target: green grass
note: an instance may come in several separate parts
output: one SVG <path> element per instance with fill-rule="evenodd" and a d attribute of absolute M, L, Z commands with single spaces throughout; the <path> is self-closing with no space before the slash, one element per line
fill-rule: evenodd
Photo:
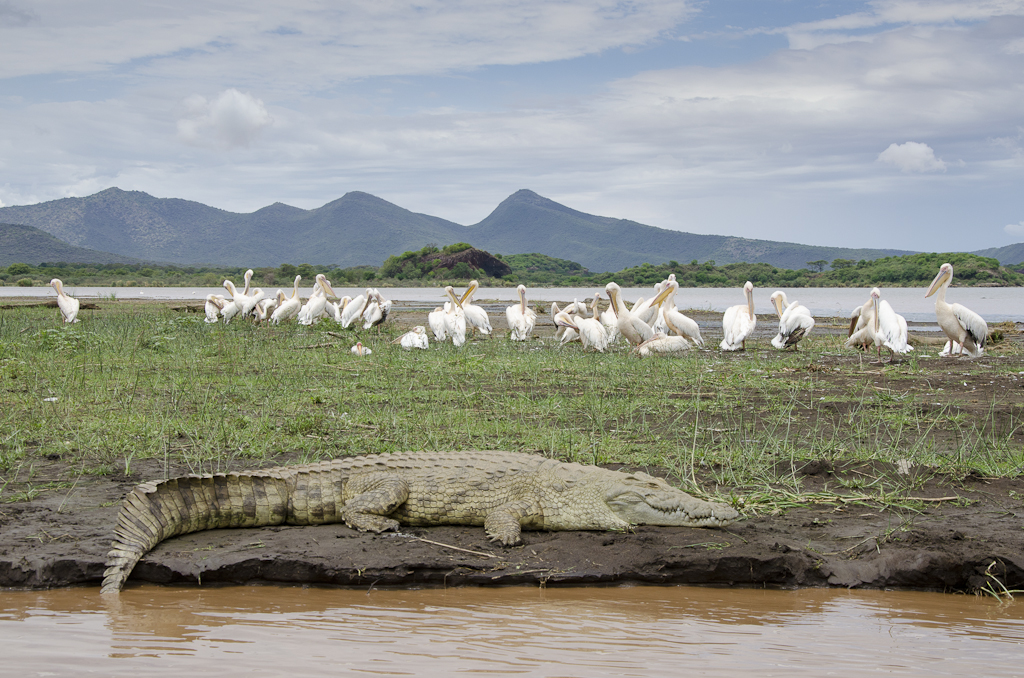
<path fill-rule="evenodd" d="M 757 348 L 737 357 L 704 350 L 669 359 L 637 359 L 622 346 L 607 354 L 584 353 L 578 344 L 562 347 L 553 339 L 514 343 L 499 337 L 456 347 L 432 343 L 429 351 L 404 352 L 388 342 L 401 332 L 395 328 L 338 339 L 336 325 L 259 327 L 246 323 L 206 325 L 198 315 L 176 313 L 158 305 L 115 303 L 69 327 L 58 327 L 54 310 L 31 308 L 0 311 L 0 479 L 20 474 L 42 457 L 58 458 L 81 474 L 128 473 L 140 458 L 174 461 L 197 473 L 405 450 L 496 449 L 527 451 L 573 461 L 667 468 L 686 488 L 742 494 L 751 510 L 776 510 L 795 500 L 814 502 L 846 493 L 892 503 L 915 489 L 895 474 L 866 487 L 840 487 L 815 497 L 801 495 L 794 467 L 807 460 L 909 462 L 942 472 L 1016 476 L 1024 466 L 1024 422 L 1019 401 L 1007 403 L 1003 392 L 993 390 L 981 416 L 968 415 L 954 402 L 934 404 L 934 393 L 922 384 L 941 378 L 942 372 L 924 373 L 918 361 L 889 366 L 869 365 L 870 357 L 852 363 L 836 337 L 814 336 L 797 355 Z M 359 360 L 348 351 L 359 337 L 375 353 Z M 1013 374 L 1021 369 L 1020 359 L 1001 369 Z M 976 367 L 985 378 L 993 377 L 993 367 Z"/>

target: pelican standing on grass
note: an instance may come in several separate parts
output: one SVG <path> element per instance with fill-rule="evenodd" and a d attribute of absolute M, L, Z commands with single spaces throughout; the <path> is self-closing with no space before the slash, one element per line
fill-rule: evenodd
<path fill-rule="evenodd" d="M 529 308 L 526 301 L 526 286 L 521 284 L 516 288 L 520 299 L 520 303 L 506 307 L 506 317 L 510 332 L 510 338 L 515 341 L 524 341 L 528 340 L 536 322 L 536 312 Z"/>
<path fill-rule="evenodd" d="M 351 323 L 362 316 L 372 296 L 373 290 L 370 288 L 366 288 L 364 294 L 358 295 L 351 300 L 342 310 L 340 323 L 343 328 L 347 328 Z"/>
<path fill-rule="evenodd" d="M 668 295 L 661 307 L 659 315 L 660 319 L 672 334 L 683 337 L 697 346 L 703 348 L 704 344 L 700 331 L 698 323 L 678 310 L 675 303 L 675 295 L 678 290 L 678 283 L 673 276 L 667 281 Z"/>
<path fill-rule="evenodd" d="M 908 330 L 905 318 L 895 312 L 887 301 L 880 299 L 880 289 L 876 287 L 872 289 L 869 301 L 854 312 L 850 327 L 855 327 L 845 345 L 849 348 L 875 346 L 880 363 L 881 359 L 881 347 L 886 347 L 890 352 L 890 363 L 896 353 L 904 354 L 914 349 L 908 344 Z"/>
<path fill-rule="evenodd" d="M 445 308 L 441 307 L 437 307 L 428 314 L 428 324 L 435 337 L 435 341 L 443 342 L 447 337 L 445 318 L 447 312 Z"/>
<path fill-rule="evenodd" d="M 598 318 L 587 318 L 581 315 L 572 316 L 563 310 L 555 314 L 555 326 L 566 328 L 567 333 L 570 329 L 578 334 L 584 349 L 591 348 L 603 353 L 608 345 L 608 334 Z"/>
<path fill-rule="evenodd" d="M 454 346 L 459 347 L 465 343 L 466 325 L 466 319 L 459 300 L 455 295 L 453 286 L 446 286 L 444 291 L 449 297 L 451 301 L 445 303 L 445 331 L 451 338 Z"/>
<path fill-rule="evenodd" d="M 63 323 L 68 324 L 78 322 L 77 316 L 80 306 L 79 300 L 66 294 L 63 289 L 63 282 L 59 279 L 55 278 L 50 281 L 50 286 L 54 288 L 57 293 L 57 304 L 61 314 Z"/>
<path fill-rule="evenodd" d="M 217 295 L 211 294 L 206 296 L 204 308 L 205 316 L 205 322 L 209 324 L 218 322 L 219 316 L 228 302 L 224 295 Z"/>
<path fill-rule="evenodd" d="M 776 291 L 771 295 L 770 299 L 779 317 L 779 333 L 771 342 L 777 349 L 785 349 L 791 346 L 796 350 L 798 342 L 814 327 L 815 322 L 808 308 L 795 301 L 789 303 L 784 291 Z"/>
<path fill-rule="evenodd" d="M 297 315 L 302 305 L 298 292 L 299 284 L 302 275 L 296 275 L 294 280 L 292 296 L 288 298 L 275 309 L 271 316 L 271 323 L 278 324 L 283 321 L 293 318 Z"/>
<path fill-rule="evenodd" d="M 961 356 L 966 352 L 969 357 L 980 357 L 983 353 L 988 333 L 987 323 L 981 316 L 958 303 L 950 304 L 945 301 L 946 291 L 952 280 L 953 270 L 951 263 L 944 263 L 926 293 L 926 298 L 938 292 L 935 304 L 936 315 L 938 324 L 952 343 L 949 354 Z M 959 351 L 955 350 L 959 344 Z"/>
<path fill-rule="evenodd" d="M 721 349 L 727 351 L 734 351 L 745 350 L 745 341 L 753 332 L 756 326 L 756 317 L 754 312 L 753 291 L 753 284 L 748 280 L 742 288 L 747 300 L 746 304 L 733 306 L 727 309 L 723 317 L 723 339 L 720 345 Z"/>
<path fill-rule="evenodd" d="M 314 293 L 309 299 L 304 307 L 300 311 L 298 318 L 299 323 L 305 325 L 310 325 L 318 322 L 326 307 L 327 297 L 332 296 L 338 298 L 330 283 L 324 274 L 317 274 L 316 279 Z"/>
<path fill-rule="evenodd" d="M 472 303 L 473 296 L 479 287 L 479 282 L 476 280 L 471 280 L 467 290 L 460 299 L 460 303 L 466 318 L 467 326 L 472 328 L 474 334 L 478 331 L 485 335 L 490 335 L 492 328 L 486 310 L 479 306 Z"/>

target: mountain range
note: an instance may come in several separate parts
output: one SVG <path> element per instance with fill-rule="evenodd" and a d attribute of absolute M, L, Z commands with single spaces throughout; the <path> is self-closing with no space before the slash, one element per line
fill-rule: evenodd
<path fill-rule="evenodd" d="M 782 268 L 804 268 L 809 261 L 844 259 L 861 260 L 914 253 L 906 250 L 827 247 L 714 235 L 701 235 L 653 227 L 631 221 L 581 213 L 524 188 L 505 199 L 482 222 L 469 226 L 410 211 L 364 192 L 351 192 L 316 209 L 305 210 L 277 202 L 250 214 L 233 213 L 188 200 L 157 198 L 143 192 L 111 188 L 90 196 L 0 208 L 0 223 L 35 227 L 73 248 L 85 248 L 114 257 L 182 265 L 277 266 L 283 263 L 347 266 L 380 265 L 389 256 L 432 244 L 442 246 L 462 241 L 492 253 L 509 254 L 537 253 L 578 262 L 593 272 L 615 271 L 645 263 L 657 264 L 669 261 L 764 262 Z M 54 248 L 51 253 L 35 254 L 36 261 L 12 258 L 7 247 L 0 249 L 0 265 L 49 261 L 84 261 L 82 251 Z M 33 236 L 28 230 L 4 235 L 8 240 Z M 1015 264 L 1024 256 L 1010 257 Z"/>

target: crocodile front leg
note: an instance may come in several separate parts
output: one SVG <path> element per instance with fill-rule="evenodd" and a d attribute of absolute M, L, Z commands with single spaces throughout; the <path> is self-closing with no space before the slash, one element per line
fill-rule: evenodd
<path fill-rule="evenodd" d="M 527 500 L 516 501 L 492 509 L 485 518 L 485 530 L 491 541 L 497 541 L 507 546 L 515 545 L 521 542 L 521 527 L 523 519 L 543 519 L 543 514 L 536 502 Z"/>
<path fill-rule="evenodd" d="M 340 515 L 348 527 L 364 531 L 382 532 L 386 530 L 398 530 L 399 521 L 386 517 L 405 502 L 409 496 L 409 485 L 400 475 L 382 471 L 355 475 L 347 481 L 345 490 L 346 500 Z"/>

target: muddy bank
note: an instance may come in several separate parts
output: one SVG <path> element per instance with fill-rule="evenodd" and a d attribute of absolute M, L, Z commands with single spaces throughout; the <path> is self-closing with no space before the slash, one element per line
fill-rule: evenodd
<path fill-rule="evenodd" d="M 564 585 L 626 582 L 769 587 L 823 586 L 976 591 L 987 586 L 1024 589 L 1024 480 L 922 477 L 911 496 L 922 499 L 920 511 L 898 511 L 852 500 L 793 509 L 781 515 L 751 517 L 723 530 L 643 527 L 632 533 L 570 532 L 525 532 L 523 546 L 505 548 L 489 543 L 481 527 L 409 528 L 399 534 L 367 535 L 341 525 L 212 530 L 167 540 L 142 559 L 128 581 L 169 584 L 270 583 L 357 586 Z M 99 586 L 119 502 L 137 481 L 187 472 L 152 461 L 137 463 L 134 478 L 81 476 L 72 488 L 45 492 L 28 501 L 5 504 L 0 509 L 0 587 Z M 898 470 L 853 465 L 839 469 L 829 462 L 812 462 L 794 472 L 810 493 L 869 472 L 873 476 Z M 61 460 L 48 460 L 36 466 L 37 478 L 66 471 Z"/>

